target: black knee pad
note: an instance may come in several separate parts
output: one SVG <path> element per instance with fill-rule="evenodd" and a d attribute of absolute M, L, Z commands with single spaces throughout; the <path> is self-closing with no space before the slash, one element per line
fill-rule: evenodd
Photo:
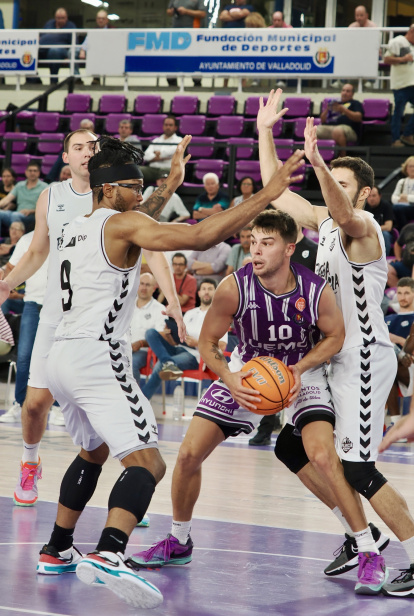
<path fill-rule="evenodd" d="M 297 474 L 309 461 L 302 442 L 302 438 L 293 434 L 295 429 L 293 425 L 286 424 L 277 438 L 275 448 L 275 454 L 278 459 L 285 464 L 290 471 Z"/>
<path fill-rule="evenodd" d="M 137 518 L 138 522 L 141 521 L 147 510 L 156 487 L 156 481 L 153 475 L 145 468 L 136 466 L 131 466 L 123 471 L 114 486 L 109 497 L 108 509 L 116 508 L 120 508 L 130 512 Z"/>
<path fill-rule="evenodd" d="M 94 492 L 102 469 L 101 465 L 96 464 L 86 461 L 78 455 L 67 470 L 61 484 L 59 502 L 64 506 L 75 511 L 82 511 L 92 496 Z"/>
<path fill-rule="evenodd" d="M 353 488 L 368 500 L 373 497 L 381 487 L 387 483 L 386 478 L 379 472 L 375 466 L 375 462 L 354 462 L 342 460 L 345 478 Z"/>

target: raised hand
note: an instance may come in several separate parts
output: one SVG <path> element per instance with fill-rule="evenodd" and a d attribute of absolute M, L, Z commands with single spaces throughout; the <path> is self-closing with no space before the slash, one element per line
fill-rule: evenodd
<path fill-rule="evenodd" d="M 306 120 L 306 124 L 304 132 L 305 142 L 305 154 L 307 158 L 313 167 L 324 166 L 325 164 L 322 157 L 319 152 L 317 145 L 316 127 L 314 124 L 314 118 L 309 116 Z"/>
<path fill-rule="evenodd" d="M 191 159 L 191 155 L 184 156 L 187 147 L 191 141 L 192 137 L 191 135 L 186 135 L 183 139 L 178 145 L 176 149 L 172 158 L 170 176 L 175 182 L 179 182 L 178 186 L 183 182 L 185 174 L 185 169 L 186 163 Z"/>
<path fill-rule="evenodd" d="M 282 117 L 284 116 L 288 109 L 285 108 L 278 112 L 277 110 L 281 96 L 283 92 L 280 88 L 275 91 L 272 89 L 265 105 L 262 97 L 260 97 L 260 106 L 257 117 L 257 129 L 259 130 L 263 128 L 272 128 L 275 123 Z"/>

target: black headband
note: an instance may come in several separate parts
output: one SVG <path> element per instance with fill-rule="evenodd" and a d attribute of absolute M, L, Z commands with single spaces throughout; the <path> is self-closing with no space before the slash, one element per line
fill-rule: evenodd
<path fill-rule="evenodd" d="M 132 163 L 128 164 L 106 167 L 101 167 L 90 172 L 90 185 L 92 189 L 105 183 L 109 183 L 128 179 L 143 179 L 143 175 L 138 165 Z"/>

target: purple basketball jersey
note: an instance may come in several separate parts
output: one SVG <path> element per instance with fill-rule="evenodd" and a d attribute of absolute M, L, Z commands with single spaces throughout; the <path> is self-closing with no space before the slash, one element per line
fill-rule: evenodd
<path fill-rule="evenodd" d="M 291 263 L 291 268 L 297 283 L 295 288 L 289 293 L 277 296 L 263 287 L 258 278 L 253 272 L 253 264 L 249 263 L 234 273 L 239 290 L 239 305 L 234 318 L 234 327 L 239 341 L 238 348 L 240 359 L 244 362 L 261 355 L 276 357 L 288 365 L 294 365 L 319 341 L 321 333 L 315 323 L 318 319 L 318 305 L 322 291 L 327 282 L 304 266 Z"/>

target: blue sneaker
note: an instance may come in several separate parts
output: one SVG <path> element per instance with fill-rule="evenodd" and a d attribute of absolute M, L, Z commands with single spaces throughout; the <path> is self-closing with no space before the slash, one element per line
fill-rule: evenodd
<path fill-rule="evenodd" d="M 85 556 L 78 565 L 76 569 L 76 574 L 79 579 L 86 584 L 91 585 L 102 584 L 130 605 L 139 608 L 154 608 L 160 605 L 163 601 L 163 596 L 157 587 L 156 587 L 143 578 L 139 576 L 124 562 L 122 554 L 105 551 L 101 552 L 96 551 Z"/>
<path fill-rule="evenodd" d="M 168 533 L 167 538 L 155 544 L 147 550 L 134 554 L 129 557 L 128 561 L 132 567 L 137 569 L 144 568 L 157 568 L 170 565 L 183 565 L 192 561 L 192 555 L 193 543 L 190 537 L 185 545 L 180 544 L 178 540 Z"/>
<path fill-rule="evenodd" d="M 56 575 L 75 572 L 78 563 L 82 560 L 83 556 L 75 546 L 73 546 L 67 550 L 59 552 L 53 546 L 45 545 L 40 552 L 40 556 L 37 567 L 37 573 L 47 575 Z"/>

